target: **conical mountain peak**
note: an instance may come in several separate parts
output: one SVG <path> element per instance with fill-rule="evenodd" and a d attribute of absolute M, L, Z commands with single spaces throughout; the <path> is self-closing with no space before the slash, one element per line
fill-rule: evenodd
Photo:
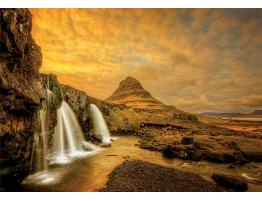
<path fill-rule="evenodd" d="M 118 87 L 110 97 L 105 100 L 108 102 L 119 104 L 123 104 L 136 108 L 148 108 L 148 105 L 151 109 L 151 105 L 154 109 L 157 105 L 157 107 L 164 105 L 163 103 L 153 97 L 152 96 L 148 91 L 144 89 L 142 85 L 136 78 L 129 76 L 120 82 L 120 83 Z"/>

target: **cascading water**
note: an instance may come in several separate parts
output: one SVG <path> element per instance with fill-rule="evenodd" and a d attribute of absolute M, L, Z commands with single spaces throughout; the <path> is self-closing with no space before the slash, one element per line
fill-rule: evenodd
<path fill-rule="evenodd" d="M 107 127 L 107 125 L 105 121 L 102 113 L 95 104 L 90 104 L 90 111 L 93 124 L 93 131 L 95 135 L 100 135 L 102 138 L 102 142 L 105 144 L 109 144 L 111 140 L 109 131 Z"/>
<path fill-rule="evenodd" d="M 48 137 L 50 133 L 49 128 L 49 109 L 52 96 L 52 91 L 48 90 L 46 92 L 46 99 L 44 103 L 43 104 L 43 109 L 39 110 L 37 116 L 39 124 L 38 132 L 35 135 L 35 140 L 34 149 L 36 153 L 35 160 L 36 158 L 36 164 L 34 170 L 35 171 L 37 172 L 42 171 L 47 171 L 48 169 L 48 165 L 47 156 L 48 152 L 47 149 L 47 145 Z"/>
<path fill-rule="evenodd" d="M 36 164 L 34 169 L 33 167 L 33 170 L 34 174 L 28 176 L 23 182 L 24 183 L 35 183 L 36 181 L 40 183 L 45 183 L 49 182 L 54 181 L 54 177 L 50 176 L 48 172 L 48 162 L 47 158 L 48 152 L 48 137 L 50 136 L 49 123 L 49 116 L 51 99 L 53 94 L 52 91 L 51 91 L 47 89 L 46 94 L 46 99 L 44 103 L 43 104 L 43 109 L 39 110 L 37 115 L 39 124 L 40 124 L 38 130 L 39 130 L 36 134 L 35 132 L 33 150 L 35 154 L 34 155 L 34 156 Z"/>
<path fill-rule="evenodd" d="M 57 111 L 57 125 L 55 128 L 55 132 L 53 136 L 53 144 L 52 151 L 48 153 L 48 140 L 51 135 L 49 128 L 50 120 L 49 118 L 50 114 L 50 107 L 52 104 L 52 100 L 54 95 L 52 91 L 49 90 L 49 78 L 47 78 L 47 84 L 46 99 L 43 104 L 43 109 L 39 111 L 37 115 L 39 124 L 38 126 L 39 128 L 37 133 L 35 133 L 34 138 L 32 161 L 36 161 L 31 169 L 33 174 L 28 176 L 23 182 L 24 184 L 35 183 L 43 184 L 53 182 L 57 182 L 59 177 L 61 177 L 61 173 L 52 172 L 52 170 L 48 169 L 48 160 L 50 164 L 55 163 L 64 164 L 70 162 L 72 158 L 85 156 L 89 154 L 94 154 L 101 149 L 91 143 L 85 141 L 84 136 L 76 116 L 75 114 L 68 104 L 63 100 L 60 107 Z M 93 152 L 86 152 L 91 151 Z"/>
<path fill-rule="evenodd" d="M 51 161 L 54 163 L 67 163 L 70 159 L 70 158 L 84 155 L 88 152 L 84 152 L 84 150 L 97 150 L 98 148 L 94 145 L 85 141 L 84 136 L 75 114 L 68 104 L 64 101 L 63 101 L 60 108 L 57 111 L 57 125 L 55 129 L 54 144 L 54 149 L 51 157 Z"/>

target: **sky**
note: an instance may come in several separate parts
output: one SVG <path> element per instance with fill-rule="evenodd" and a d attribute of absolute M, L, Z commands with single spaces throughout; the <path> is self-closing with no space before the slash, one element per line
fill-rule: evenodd
<path fill-rule="evenodd" d="M 175 106 L 180 109 L 190 112 L 197 113 L 209 111 L 218 112 L 250 112 L 256 109 L 262 109 L 262 9 L 30 9 L 33 16 L 33 28 L 32 32 L 34 40 L 41 46 L 43 57 L 43 62 L 40 72 L 45 73 L 52 73 L 57 75 L 60 82 L 84 91 L 89 95 L 101 99 L 109 97 L 118 86 L 119 82 L 128 76 L 132 76 L 139 80 L 142 84 L 153 96 L 166 104 Z"/>

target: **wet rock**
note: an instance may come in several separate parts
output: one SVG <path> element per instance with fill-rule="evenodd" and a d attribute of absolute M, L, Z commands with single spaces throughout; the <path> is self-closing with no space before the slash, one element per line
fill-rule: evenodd
<path fill-rule="evenodd" d="M 257 162 L 262 162 L 262 152 L 258 152 L 257 150 L 257 152 L 253 151 L 246 151 L 242 152 L 242 153 L 247 160 Z"/>
<path fill-rule="evenodd" d="M 188 154 L 187 160 L 198 161 L 202 160 L 203 156 L 202 151 L 200 150 L 187 150 L 187 154 Z"/>
<path fill-rule="evenodd" d="M 170 158 L 174 158 L 176 157 L 185 160 L 200 161 L 202 158 L 202 151 L 197 149 L 192 145 L 170 145 L 168 146 L 162 150 L 163 155 L 166 157 Z"/>
<path fill-rule="evenodd" d="M 106 148 L 113 146 L 109 143 L 104 143 L 99 146 Z"/>
<path fill-rule="evenodd" d="M 187 145 L 188 144 L 192 144 L 193 142 L 193 137 L 191 137 L 185 136 L 187 137 L 183 137 L 181 141 L 181 143 Z"/>
<path fill-rule="evenodd" d="M 247 161 L 245 157 L 243 156 L 241 152 L 235 151 L 216 151 L 202 150 L 202 155 L 203 159 L 204 159 L 211 162 L 220 163 L 230 163 L 239 164 L 237 165 L 245 164 Z"/>
<path fill-rule="evenodd" d="M 82 148 L 87 151 L 89 151 L 93 150 L 93 146 L 89 143 L 84 141 L 83 143 L 82 141 Z"/>
<path fill-rule="evenodd" d="M 176 152 L 176 156 L 181 159 L 188 159 L 188 152 L 187 152 L 184 150 L 180 150 Z"/>
<path fill-rule="evenodd" d="M 248 162 L 246 158 L 244 157 L 240 151 L 234 151 L 236 152 L 224 154 L 224 162 L 227 163 L 232 163 L 237 164 L 239 165 L 244 164 Z"/>
<path fill-rule="evenodd" d="M 205 151 L 203 158 L 208 161 L 218 163 L 223 163 L 224 161 L 224 154 L 219 152 L 207 151 L 206 153 Z"/>
<path fill-rule="evenodd" d="M 174 148 L 173 146 L 167 146 L 162 152 L 165 157 L 170 158 L 175 158 L 177 156 L 177 152 Z"/>
<path fill-rule="evenodd" d="M 237 191 L 247 191 L 248 187 L 246 180 L 244 178 L 235 176 L 222 174 L 216 173 L 215 172 L 212 176 L 212 177 L 216 182 L 218 184 L 224 187 Z"/>

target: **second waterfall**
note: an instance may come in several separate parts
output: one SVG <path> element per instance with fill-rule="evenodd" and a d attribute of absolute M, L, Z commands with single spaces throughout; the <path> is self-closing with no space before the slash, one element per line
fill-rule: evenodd
<path fill-rule="evenodd" d="M 86 150 L 90 151 L 98 149 L 95 145 L 89 143 L 84 140 L 84 136 L 75 114 L 68 104 L 64 101 L 63 101 L 60 108 L 57 111 L 57 125 L 55 129 L 54 140 L 54 145 L 52 153 L 50 156 L 50 163 L 66 163 L 70 161 L 74 157 L 82 156 L 87 154 Z"/>

